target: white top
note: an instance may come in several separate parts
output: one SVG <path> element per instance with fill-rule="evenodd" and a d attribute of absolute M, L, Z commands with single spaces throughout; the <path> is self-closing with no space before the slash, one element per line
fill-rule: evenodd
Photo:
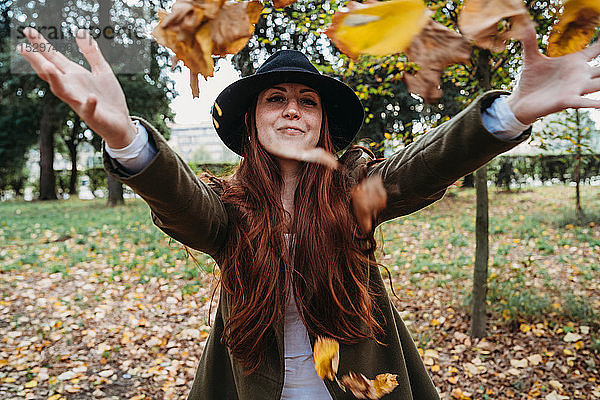
<path fill-rule="evenodd" d="M 331 397 L 323 381 L 316 372 L 314 363 L 313 352 L 307 331 L 299 315 L 296 305 L 294 292 L 291 288 L 287 288 L 290 293 L 289 300 L 286 310 L 284 325 L 284 347 L 285 369 L 284 385 L 281 397 L 282 400 L 330 400 Z M 289 249 L 293 242 L 290 238 L 290 234 L 285 234 Z M 290 256 L 293 260 L 293 247 L 290 252 Z"/>

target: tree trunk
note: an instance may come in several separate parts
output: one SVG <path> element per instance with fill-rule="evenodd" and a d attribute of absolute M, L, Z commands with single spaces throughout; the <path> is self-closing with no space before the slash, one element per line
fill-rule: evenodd
<path fill-rule="evenodd" d="M 476 254 L 473 278 L 473 282 L 471 306 L 471 336 L 478 338 L 486 337 L 486 304 L 489 250 L 488 219 L 488 201 L 487 178 L 487 167 L 483 165 L 475 174 L 476 198 Z"/>
<path fill-rule="evenodd" d="M 77 147 L 73 140 L 68 140 L 64 142 L 66 143 L 71 161 L 71 171 L 69 185 L 69 194 L 72 196 L 77 194 L 77 186 L 76 188 L 77 180 Z"/>
<path fill-rule="evenodd" d="M 476 238 L 475 261 L 471 305 L 471 336 L 477 338 L 486 337 L 486 325 L 487 321 L 486 308 L 487 280 L 489 249 L 488 206 L 489 203 L 487 185 L 487 168 L 484 166 L 475 172 L 476 202 Z M 478 49 L 477 66 L 477 75 L 480 87 L 485 90 L 491 90 L 491 69 L 490 64 L 491 54 L 488 50 Z"/>
<path fill-rule="evenodd" d="M 53 168 L 54 158 L 54 131 L 55 125 L 53 119 L 54 95 L 48 90 L 44 97 L 44 102 L 40 124 L 39 144 L 40 160 L 40 169 L 39 200 L 57 200 L 56 187 L 56 180 Z"/>
<path fill-rule="evenodd" d="M 123 187 L 121 183 L 113 178 L 108 173 L 107 175 L 108 197 L 108 206 L 113 207 L 124 204 L 123 191 Z"/>
<path fill-rule="evenodd" d="M 581 155 L 582 129 L 580 121 L 580 114 L 579 110 L 575 110 L 577 131 L 576 159 L 575 166 L 574 176 L 576 185 L 576 216 L 578 224 L 582 224 L 584 220 L 584 215 L 581 204 L 580 190 L 581 170 Z"/>

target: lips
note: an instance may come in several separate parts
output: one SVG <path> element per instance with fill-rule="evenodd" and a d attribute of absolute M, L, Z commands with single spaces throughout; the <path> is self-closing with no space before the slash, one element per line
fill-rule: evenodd
<path fill-rule="evenodd" d="M 286 126 L 284 127 L 278 128 L 277 130 L 285 134 L 290 135 L 299 135 L 304 134 L 304 131 L 301 129 L 297 127 L 291 126 Z"/>

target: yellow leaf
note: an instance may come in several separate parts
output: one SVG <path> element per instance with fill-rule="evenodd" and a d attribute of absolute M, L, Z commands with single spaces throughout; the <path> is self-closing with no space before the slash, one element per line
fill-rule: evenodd
<path fill-rule="evenodd" d="M 31 388 L 36 387 L 38 383 L 37 382 L 36 380 L 32 380 L 24 384 L 25 388 Z"/>
<path fill-rule="evenodd" d="M 550 36 L 547 50 L 547 54 L 552 57 L 557 57 L 578 51 L 586 47 L 593 37 L 595 32 L 595 28 L 600 25 L 600 2 L 597 0 L 568 0 L 564 5 L 564 11 L 562 16 L 554 27 Z"/>
<path fill-rule="evenodd" d="M 339 361 L 339 344 L 336 340 L 322 337 L 318 337 L 314 346 L 313 353 L 316 371 L 319 376 L 323 379 L 327 378 L 333 381 L 337 372 Z"/>
<path fill-rule="evenodd" d="M 437 364 L 434 365 L 429 369 L 433 372 L 439 372 L 440 370 L 440 366 Z"/>
<path fill-rule="evenodd" d="M 579 341 L 575 343 L 574 346 L 576 350 L 580 350 L 584 348 L 584 343 L 581 341 Z"/>
<path fill-rule="evenodd" d="M 16 378 L 8 377 L 6 378 L 4 378 L 4 382 L 7 383 L 12 383 L 16 381 Z"/>
<path fill-rule="evenodd" d="M 506 43 L 509 39 L 521 39 L 527 30 L 530 29 L 532 24 L 529 13 L 522 0 L 466 0 L 459 16 L 458 22 L 460 30 L 465 36 L 473 40 L 477 46 L 489 49 L 493 51 L 501 51 L 505 49 Z"/>
<path fill-rule="evenodd" d="M 526 333 L 530 331 L 531 330 L 531 326 L 522 323 L 520 326 L 520 330 L 524 333 Z"/>
<path fill-rule="evenodd" d="M 398 385 L 397 379 L 397 375 L 387 373 L 385 374 L 381 374 L 376 376 L 375 380 L 373 381 L 373 385 L 375 389 L 377 398 L 379 398 L 386 394 L 391 393 Z"/>
<path fill-rule="evenodd" d="M 362 54 L 381 56 L 402 52 L 408 47 L 414 36 L 420 32 L 429 19 L 430 12 L 425 6 L 423 0 L 392 0 L 390 1 L 368 1 L 364 3 L 351 2 L 347 4 L 347 10 L 338 11 L 334 14 L 331 25 L 325 32 L 336 46 L 344 53 L 353 59 Z"/>
<path fill-rule="evenodd" d="M 55 394 L 47 398 L 47 400 L 59 400 L 61 398 L 61 394 Z"/>

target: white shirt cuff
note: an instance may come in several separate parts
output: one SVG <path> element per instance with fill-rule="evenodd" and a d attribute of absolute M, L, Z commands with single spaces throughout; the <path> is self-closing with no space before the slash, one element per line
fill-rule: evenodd
<path fill-rule="evenodd" d="M 153 159 L 157 153 L 156 148 L 150 143 L 147 131 L 144 126 L 137 121 L 134 122 L 137 128 L 137 134 L 133 141 L 126 147 L 119 149 L 111 149 L 105 142 L 105 148 L 108 155 L 117 161 L 130 173 L 134 174 L 144 169 Z"/>
<path fill-rule="evenodd" d="M 507 95 L 502 95 L 494 101 L 490 107 L 483 111 L 482 116 L 482 123 L 486 129 L 497 137 L 504 140 L 510 140 L 517 137 L 524 131 L 529 128 L 529 125 L 522 124 L 515 116 L 507 103 L 506 99 Z"/>

